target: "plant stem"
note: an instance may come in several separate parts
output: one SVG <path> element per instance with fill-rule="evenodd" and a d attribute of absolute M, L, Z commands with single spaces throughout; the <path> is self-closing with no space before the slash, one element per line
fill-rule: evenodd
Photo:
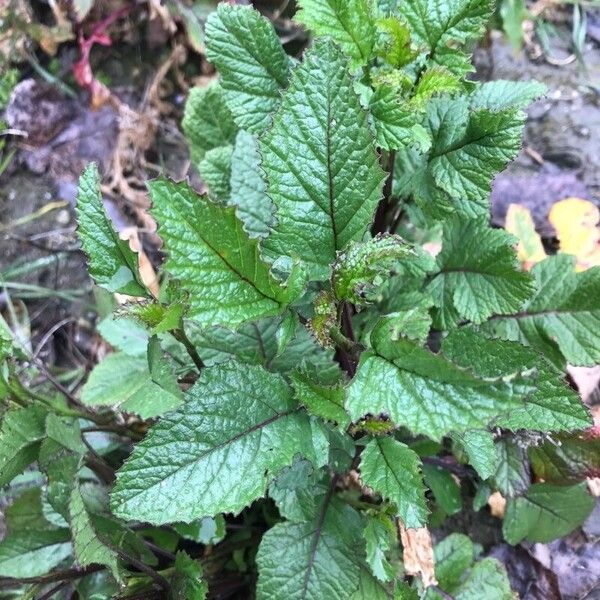
<path fill-rule="evenodd" d="M 199 371 L 203 369 L 205 365 L 192 342 L 188 337 L 183 327 L 179 329 L 173 330 L 172 333 L 176 340 L 183 344 L 188 354 L 192 360 Z"/>

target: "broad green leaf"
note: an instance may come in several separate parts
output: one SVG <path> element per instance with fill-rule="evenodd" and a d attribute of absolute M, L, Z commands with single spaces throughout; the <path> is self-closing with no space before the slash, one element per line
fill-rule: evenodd
<path fill-rule="evenodd" d="M 263 131 L 269 124 L 270 114 L 274 112 L 280 101 L 280 93 L 287 85 L 290 62 L 281 45 L 272 24 L 257 11 L 249 7 L 233 6 L 221 3 L 208 19 L 206 25 L 206 56 L 217 68 L 221 76 L 220 84 L 223 90 L 226 103 L 239 127 L 255 133 Z"/>
<path fill-rule="evenodd" d="M 501 110 L 512 108 L 525 109 L 535 100 L 545 94 L 547 90 L 546 86 L 534 80 L 517 82 L 504 80 L 495 80 L 478 85 L 471 93 L 469 97 L 470 106 L 475 109 L 482 108 L 486 108 L 490 110 Z"/>
<path fill-rule="evenodd" d="M 462 509 L 462 500 L 460 488 L 450 473 L 441 467 L 435 465 L 423 464 L 423 477 L 426 484 L 432 492 L 438 507 L 442 509 L 446 515 L 452 515 L 458 512 Z"/>
<path fill-rule="evenodd" d="M 594 507 L 594 500 L 588 492 L 586 484 L 583 482 L 574 486 L 567 487 L 541 483 L 532 485 L 525 495 L 514 499 L 510 499 L 507 504 L 503 527 L 504 536 L 507 542 L 514 545 L 525 539 L 534 542 L 547 543 L 555 539 L 566 535 L 584 522 Z"/>
<path fill-rule="evenodd" d="M 266 193 L 266 185 L 260 170 L 260 158 L 257 139 L 246 131 L 240 131 L 237 136 L 231 161 L 231 174 L 230 185 L 231 193 L 229 204 L 236 206 L 236 213 L 244 225 L 244 229 L 250 237 L 267 237 L 273 222 L 273 203 Z"/>
<path fill-rule="evenodd" d="M 96 283 L 112 292 L 117 292 L 133 296 L 148 296 L 145 287 L 140 279 L 137 254 L 130 249 L 128 242 L 120 239 L 113 227 L 104 209 L 100 187 L 100 178 L 96 164 L 91 163 L 80 176 L 76 207 L 79 237 L 88 260 L 89 273 Z"/>
<path fill-rule="evenodd" d="M 344 408 L 345 389 L 343 385 L 331 386 L 324 386 L 314 381 L 307 375 L 301 372 L 297 372 L 292 374 L 291 378 L 296 397 L 299 402 L 307 408 L 308 412 L 323 419 L 334 422 L 341 428 L 346 428 L 350 423 L 350 419 Z"/>
<path fill-rule="evenodd" d="M 533 470 L 538 479 L 546 482 L 561 484 L 567 482 L 575 483 L 590 477 L 598 477 L 600 473 L 600 437 L 594 436 L 593 432 L 578 432 L 568 435 L 563 435 L 538 445 L 529 447 L 529 457 L 531 461 Z"/>
<path fill-rule="evenodd" d="M 494 437 L 488 430 L 482 429 L 472 429 L 459 434 L 455 434 L 454 437 L 460 444 L 463 448 L 468 458 L 468 462 L 474 467 L 478 474 L 483 480 L 487 479 L 494 473 L 496 466 L 496 449 L 494 443 Z"/>
<path fill-rule="evenodd" d="M 532 271 L 537 284 L 537 291 L 521 311 L 513 315 L 504 317 L 500 316 L 495 317 L 483 326 L 484 330 L 504 339 L 516 340 L 532 346 L 548 356 L 555 356 L 555 344 L 569 364 L 590 366 L 600 362 L 600 267 L 595 267 L 579 273 L 575 273 L 575 260 L 573 256 L 559 254 L 548 258 L 534 267 Z"/>
<path fill-rule="evenodd" d="M 37 458 L 39 447 L 39 443 L 46 435 L 45 425 L 46 411 L 38 406 L 31 406 L 24 408 L 11 409 L 4 413 L 0 430 L 0 485 L 6 485 L 19 474 Z"/>
<path fill-rule="evenodd" d="M 331 497 L 331 489 L 321 499 L 320 508 L 314 519 L 303 523 L 284 522 L 276 525 L 263 536 L 256 559 L 259 573 L 257 588 L 257 600 L 342 600 L 350 597 L 359 587 L 359 564 L 362 552 L 362 525 L 360 515 L 351 507 Z"/>
<path fill-rule="evenodd" d="M 506 497 L 513 497 L 526 491 L 531 483 L 531 474 L 526 450 L 510 439 L 502 439 L 495 443 L 496 466 L 490 482 L 493 487 L 498 490 Z"/>
<path fill-rule="evenodd" d="M 375 438 L 369 442 L 362 453 L 360 466 L 361 478 L 364 484 L 381 494 L 385 500 L 393 502 L 396 506 L 398 515 L 407 528 L 416 528 L 424 526 L 427 520 L 428 511 L 425 500 L 425 490 L 420 470 L 422 464 L 417 454 L 405 445 L 388 436 Z"/>
<path fill-rule="evenodd" d="M 520 270 L 513 244 L 515 240 L 511 235 L 500 229 L 492 229 L 482 220 L 466 220 L 454 217 L 444 223 L 442 250 L 436 259 L 441 272 L 433 278 L 427 288 L 438 308 L 434 315 L 434 321 L 439 329 L 450 329 L 463 318 L 479 325 L 495 314 L 510 314 L 518 311 L 535 291 L 535 284 L 531 275 Z"/>
<path fill-rule="evenodd" d="M 381 514 L 374 516 L 367 516 L 363 534 L 366 544 L 366 561 L 373 575 L 379 580 L 383 582 L 389 581 L 394 578 L 394 570 L 387 558 L 385 553 L 389 551 L 392 544 L 397 545 L 396 525 L 389 516 Z"/>
<path fill-rule="evenodd" d="M 233 151 L 233 146 L 224 146 L 206 151 L 205 155 L 198 165 L 198 169 L 202 178 L 208 187 L 210 197 L 218 201 L 223 202 L 227 201 L 230 196 L 231 163 Z"/>
<path fill-rule="evenodd" d="M 464 572 L 473 565 L 475 557 L 475 551 L 473 543 L 468 536 L 454 532 L 446 537 L 434 547 L 435 569 L 435 574 L 442 589 L 450 592 L 461 580 Z"/>
<path fill-rule="evenodd" d="M 159 223 L 159 234 L 164 241 L 168 256 L 165 268 L 190 294 L 188 316 L 204 326 L 219 324 L 235 327 L 246 321 L 281 313 L 286 304 L 298 296 L 303 287 L 303 273 L 295 267 L 286 287 L 278 282 L 271 273 L 268 266 L 260 257 L 256 240 L 249 239 L 233 209 L 215 204 L 205 197 L 200 197 L 185 183 L 176 183 L 163 179 L 157 179 L 149 184 L 153 205 L 153 214 Z"/>
<path fill-rule="evenodd" d="M 230 111 L 225 102 L 224 93 L 218 82 L 205 87 L 195 87 L 191 89 L 185 106 L 185 110 L 182 122 L 182 127 L 188 141 L 193 162 L 197 167 L 207 151 L 219 147 L 233 144 L 237 129 Z"/>
<path fill-rule="evenodd" d="M 15 578 L 36 577 L 46 574 L 69 556 L 72 552 L 68 529 L 56 529 L 54 530 L 23 530 L 7 535 L 0 543 L 0 576 Z"/>
<path fill-rule="evenodd" d="M 370 0 L 299 0 L 300 9 L 295 16 L 295 20 L 304 25 L 319 37 L 325 36 L 331 38 L 341 46 L 345 53 L 352 57 L 354 65 L 362 65 L 367 63 L 371 57 L 376 38 L 375 24 Z"/>
<path fill-rule="evenodd" d="M 278 375 L 270 373 L 259 367 L 230 362 L 226 364 L 204 369 L 198 381 L 188 393 L 183 407 L 167 415 L 151 428 L 146 438 L 136 446 L 132 455 L 120 470 L 112 496 L 112 512 L 121 518 L 139 520 L 157 524 L 172 522 L 186 522 L 224 512 L 236 513 L 256 499 L 264 495 L 269 480 L 292 461 L 296 454 L 303 455 L 314 464 L 320 466 L 327 451 L 325 438 L 293 400 L 290 386 Z"/>
<path fill-rule="evenodd" d="M 136 357 L 117 352 L 107 356 L 93 369 L 81 391 L 81 401 L 88 406 L 112 406 L 124 411 L 138 414 L 145 419 L 162 414 L 179 406 L 182 402 L 182 397 L 176 386 L 171 385 L 162 378 L 153 377 L 146 357 Z M 176 383 L 172 371 L 169 377 Z"/>
<path fill-rule="evenodd" d="M 294 70 L 289 88 L 284 94 L 281 106 L 274 117 L 272 126 L 261 139 L 262 166 L 267 178 L 267 193 L 276 206 L 276 224 L 263 246 L 270 256 L 297 256 L 308 264 L 313 278 L 325 279 L 338 251 L 344 249 L 352 241 L 360 240 L 371 222 L 383 187 L 384 174 L 378 162 L 365 112 L 354 90 L 346 59 L 332 42 L 320 42 L 306 52 L 303 63 Z"/>
<path fill-rule="evenodd" d="M 107 546 L 99 537 L 87 508 L 79 485 L 74 485 L 71 494 L 69 505 L 70 523 L 75 554 L 78 564 L 84 567 L 97 564 L 106 566 L 118 582 L 121 580 L 118 565 L 118 557 L 114 550 Z"/>
<path fill-rule="evenodd" d="M 391 339 L 385 320 L 370 334 L 373 349 L 362 354 L 357 373 L 348 390 L 346 407 L 354 422 L 368 414 L 386 414 L 397 426 L 406 426 L 415 434 L 422 433 L 436 440 L 451 432 L 458 432 L 484 426 L 499 415 L 519 406 L 531 391 L 534 382 L 527 371 L 503 360 L 507 345 L 498 345 L 491 357 L 478 352 L 479 339 L 474 335 L 469 341 L 472 351 L 459 365 L 454 356 L 445 356 L 444 349 L 450 337 L 443 343 L 441 353 L 435 354 L 406 338 Z M 497 364 L 498 376 L 490 377 L 485 364 L 493 357 Z"/>
<path fill-rule="evenodd" d="M 71 417 L 62 417 L 50 412 L 46 419 L 46 431 L 48 438 L 52 439 L 74 453 L 83 454 L 87 453 L 87 448 L 83 442 L 79 420 Z"/>
<path fill-rule="evenodd" d="M 476 563 L 465 580 L 451 596 L 456 600 L 480 600 L 484 598 L 487 600 L 514 600 L 514 595 L 510 586 L 510 581 L 502 563 L 496 559 L 488 557 Z"/>
<path fill-rule="evenodd" d="M 104 339 L 114 348 L 132 356 L 143 356 L 146 354 L 149 336 L 147 330 L 139 323 L 133 319 L 124 317 L 120 317 L 113 315 L 109 315 L 98 324 L 97 330 Z"/>
<path fill-rule="evenodd" d="M 423 155 L 405 151 L 397 159 L 396 167 L 401 174 L 396 183 L 395 192 L 401 195 L 412 195 L 425 212 L 436 218 L 442 218 L 457 211 L 464 218 L 487 217 L 489 209 L 489 198 L 492 179 L 511 159 L 515 158 L 521 147 L 521 133 L 525 117 L 523 112 L 516 108 L 497 110 L 485 108 L 472 108 L 467 97 L 453 98 L 433 98 L 428 105 L 426 125 L 432 139 L 432 145 L 428 153 Z"/>
<path fill-rule="evenodd" d="M 171 588 L 169 594 L 169 600 L 205 600 L 208 593 L 208 584 L 202 579 L 203 571 L 199 561 L 192 559 L 188 554 L 183 551 L 179 551 L 176 556 L 174 566 L 174 572 L 171 581 Z"/>
<path fill-rule="evenodd" d="M 478 39 L 483 33 L 485 26 L 493 13 L 494 5 L 493 0 L 405 0 L 398 5 L 400 14 L 410 26 L 413 37 L 417 43 L 423 44 L 427 48 L 429 61 L 446 67 L 458 75 L 463 75 L 473 70 L 468 56 L 463 53 L 460 48 L 470 41 Z"/>
<path fill-rule="evenodd" d="M 375 128 L 377 145 L 386 150 L 396 150 L 409 147 L 419 148 L 421 152 L 426 152 L 431 147 L 431 139 L 429 133 L 421 124 L 422 116 L 389 85 L 382 85 L 376 89 L 369 103 L 369 108 Z"/>
<path fill-rule="evenodd" d="M 589 413 L 576 392 L 565 383 L 563 373 L 557 371 L 547 362 L 545 358 L 532 349 L 515 342 L 505 342 L 501 349 L 496 345 L 499 340 L 493 340 L 466 328 L 453 331 L 446 339 L 444 343 L 445 352 L 458 364 L 467 369 L 474 361 L 479 361 L 482 374 L 488 377 L 500 377 L 502 373 L 509 371 L 526 373 L 534 388 L 530 393 L 523 397 L 523 404 L 499 416 L 495 421 L 495 425 L 513 430 L 528 429 L 552 431 L 583 429 L 592 425 Z M 503 353 L 500 361 L 496 357 L 497 352 Z"/>

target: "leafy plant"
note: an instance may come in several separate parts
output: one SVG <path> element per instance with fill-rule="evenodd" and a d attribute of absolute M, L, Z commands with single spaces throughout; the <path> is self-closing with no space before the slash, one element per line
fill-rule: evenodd
<path fill-rule="evenodd" d="M 14 500 L 6 539 L 0 543 L 0 575 L 35 586 L 74 579 L 85 597 L 108 598 L 121 585 L 121 596 L 203 599 L 220 569 L 254 588 L 258 599 L 461 598 L 513 598 L 505 571 L 493 558 L 478 560 L 471 540 L 455 533 L 429 551 L 434 570 L 409 584 L 408 531 L 420 530 L 461 509 L 465 497 L 499 491 L 509 500 L 503 529 L 508 542 L 545 541 L 579 526 L 593 504 L 582 482 L 598 466 L 580 467 L 576 432 L 590 428 L 590 414 L 564 378 L 565 363 L 588 365 L 599 361 L 600 268 L 577 273 L 567 256 L 548 257 L 530 274 L 520 269 L 512 235 L 488 226 L 491 178 L 519 152 L 525 105 L 544 91 L 537 82 L 476 83 L 465 78 L 472 69 L 468 52 L 494 10 L 491 0 L 322 1 L 300 0 L 298 18 L 316 37 L 299 62 L 285 54 L 271 23 L 251 8 L 221 4 L 206 23 L 206 52 L 222 76 L 212 86 L 191 91 L 183 124 L 194 161 L 210 188 L 200 196 L 187 184 L 159 178 L 148 185 L 166 256 L 160 297 L 152 298 L 139 274 L 136 254 L 117 236 L 103 211 L 97 170 L 91 165 L 81 177 L 78 202 L 79 232 L 93 278 L 107 290 L 135 297 L 102 322 L 98 330 L 117 351 L 95 367 L 79 394 L 50 379 L 59 395 L 26 389 L 17 378 L 15 359 L 30 360 L 32 380 L 39 365 L 2 330 L 2 388 L 6 407 L 0 437 L 0 473 Z M 573 442 L 562 452 L 547 447 L 549 433 Z M 441 252 L 433 258 L 423 244 L 441 231 Z M 528 448 L 537 474 L 553 473 L 552 483 L 532 483 Z M 109 441 L 88 435 L 95 430 L 111 431 Z M 24 486 L 20 472 L 36 461 Z"/>

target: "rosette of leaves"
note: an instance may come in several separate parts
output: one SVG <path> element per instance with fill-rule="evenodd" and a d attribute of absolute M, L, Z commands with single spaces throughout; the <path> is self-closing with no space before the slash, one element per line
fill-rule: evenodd
<path fill-rule="evenodd" d="M 116 350 L 93 370 L 72 408 L 56 416 L 57 403 L 41 405 L 15 384 L 14 371 L 3 370 L 3 395 L 18 404 L 5 413 L 0 434 L 0 472 L 6 485 L 36 460 L 42 473 L 38 489 L 43 509 L 26 534 L 17 527 L 0 544 L 0 577 L 41 577 L 74 559 L 83 581 L 92 569 L 149 597 L 203 598 L 218 564 L 253 572 L 256 589 L 242 592 L 259 600 L 447 597 L 511 598 L 502 565 L 487 557 L 475 562 L 474 546 L 462 536 L 446 538 L 434 551 L 439 589 L 424 590 L 418 578 L 405 582 L 397 527 L 423 528 L 462 508 L 456 474 L 477 485 L 479 497 L 498 490 L 508 499 L 504 532 L 507 542 L 543 541 L 579 526 L 593 505 L 581 482 L 585 467 L 565 483 L 563 474 L 583 451 L 575 441 L 561 453 L 543 445 L 530 451 L 536 473 L 552 473 L 552 482 L 534 484 L 527 451 L 549 433 L 571 441 L 592 424 L 587 410 L 565 380 L 564 361 L 597 362 L 600 269 L 576 275 L 566 260 L 549 257 L 531 274 L 520 270 L 510 234 L 489 227 L 489 183 L 520 148 L 525 105 L 544 91 L 536 82 L 475 83 L 464 78 L 471 71 L 469 53 L 492 13 L 491 1 L 405 0 L 401 3 L 363 0 L 300 0 L 297 18 L 314 39 L 300 57 L 288 57 L 271 23 L 251 7 L 221 4 L 205 25 L 207 54 L 221 76 L 210 87 L 190 92 L 184 123 L 193 158 L 208 186 L 207 195 L 162 177 L 148 184 L 165 256 L 161 295 L 153 299 L 139 276 L 137 257 L 117 236 L 103 210 L 97 171 L 91 166 L 82 176 L 78 201 L 79 232 L 94 280 L 109 290 L 137 297 L 99 330 Z M 94 419 L 122 435 L 103 456 L 80 444 L 84 420 Z M 421 243 L 432 231 L 442 231 L 441 252 L 433 259 Z M 222 540 L 224 519 L 236 523 L 213 553 L 202 548 Z M 114 415 L 124 412 L 137 427 L 128 430 Z M 576 337 L 568 338 L 569 323 L 577 323 Z M 0 350 L 12 352 L 3 336 Z"/>

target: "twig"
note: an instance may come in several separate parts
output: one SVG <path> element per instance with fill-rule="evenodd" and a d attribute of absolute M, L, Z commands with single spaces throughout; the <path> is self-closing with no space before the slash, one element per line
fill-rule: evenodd
<path fill-rule="evenodd" d="M 188 337 L 182 326 L 180 329 L 175 330 L 174 329 L 172 333 L 176 340 L 183 344 L 188 354 L 198 369 L 198 370 L 202 370 L 205 365 L 192 342 Z"/>
<path fill-rule="evenodd" d="M 56 594 L 64 588 L 70 585 L 72 581 L 66 580 L 58 584 L 38 598 L 38 600 L 49 600 Z"/>

